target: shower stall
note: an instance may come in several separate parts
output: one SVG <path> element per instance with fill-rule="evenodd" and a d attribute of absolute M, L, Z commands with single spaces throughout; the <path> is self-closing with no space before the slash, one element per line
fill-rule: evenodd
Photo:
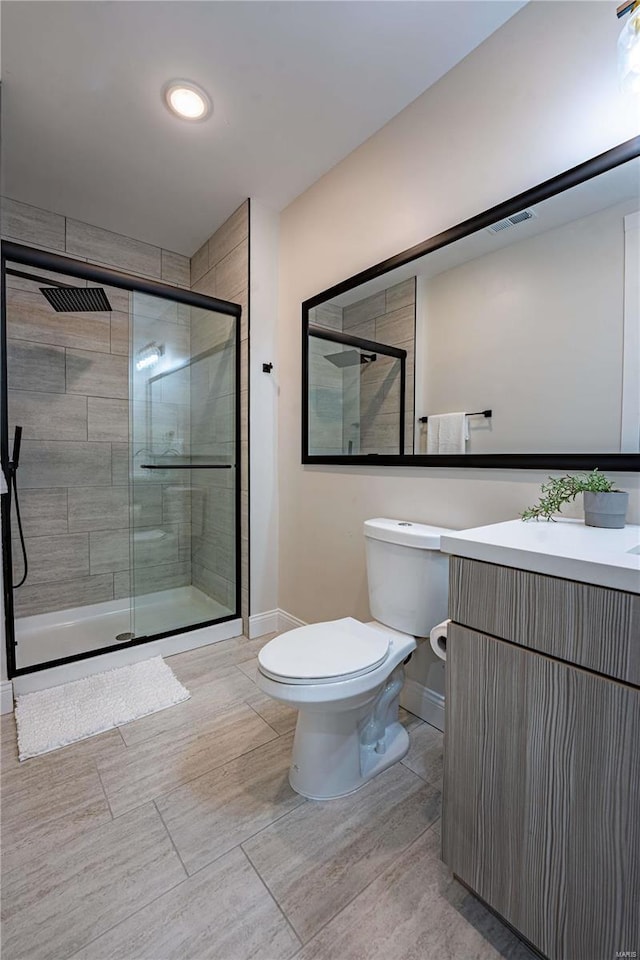
<path fill-rule="evenodd" d="M 149 281 L 16 244 L 2 243 L 2 391 L 1 458 L 9 493 L 2 497 L 3 578 L 8 671 L 13 677 L 168 638 L 183 637 L 183 648 L 240 634 L 239 431 L 240 306 L 154 281 Z"/>

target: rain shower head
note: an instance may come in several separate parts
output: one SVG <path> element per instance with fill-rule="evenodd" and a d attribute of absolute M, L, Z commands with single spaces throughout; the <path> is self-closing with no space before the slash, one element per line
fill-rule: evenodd
<path fill-rule="evenodd" d="M 354 349 L 329 355 L 325 355 L 325 359 L 338 367 L 342 368 L 350 366 L 364 364 L 377 360 L 377 354 L 364 354 Z"/>
<path fill-rule="evenodd" d="M 103 288 L 99 287 L 88 287 L 57 286 L 53 287 L 39 287 L 41 292 L 56 312 L 110 312 L 112 308 Z"/>

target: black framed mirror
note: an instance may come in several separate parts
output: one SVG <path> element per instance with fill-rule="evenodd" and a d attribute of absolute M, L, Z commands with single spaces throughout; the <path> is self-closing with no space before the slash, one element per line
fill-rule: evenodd
<path fill-rule="evenodd" d="M 302 306 L 302 463 L 314 464 L 587 469 L 640 470 L 640 137 L 636 137 L 346 280 L 305 301 Z"/>

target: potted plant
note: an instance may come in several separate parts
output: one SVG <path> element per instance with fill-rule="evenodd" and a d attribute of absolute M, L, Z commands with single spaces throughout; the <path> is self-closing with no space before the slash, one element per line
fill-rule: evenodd
<path fill-rule="evenodd" d="M 628 503 L 628 493 L 614 489 L 614 483 L 596 468 L 589 473 L 551 478 L 541 486 L 542 495 L 536 506 L 526 509 L 521 515 L 522 520 L 539 519 L 554 520 L 553 514 L 559 511 L 563 504 L 573 501 L 580 492 L 584 494 L 585 525 L 609 528 L 624 528 Z"/>

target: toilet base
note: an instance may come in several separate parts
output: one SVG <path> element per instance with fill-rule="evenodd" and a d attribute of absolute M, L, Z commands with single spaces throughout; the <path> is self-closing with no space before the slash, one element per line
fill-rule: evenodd
<path fill-rule="evenodd" d="M 409 735 L 398 721 L 390 723 L 385 730 L 384 752 L 377 752 L 375 744 L 363 745 L 357 726 L 349 722 L 349 714 L 326 715 L 310 714 L 301 711 L 298 718 L 288 782 L 295 791 L 308 799 L 319 800 L 337 799 L 355 792 L 376 776 L 404 757 L 409 750 Z"/>

